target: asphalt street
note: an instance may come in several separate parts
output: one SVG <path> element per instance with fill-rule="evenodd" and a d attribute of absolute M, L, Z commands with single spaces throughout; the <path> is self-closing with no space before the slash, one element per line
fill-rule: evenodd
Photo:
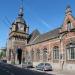
<path fill-rule="evenodd" d="M 40 72 L 34 71 L 27 69 L 20 68 L 15 66 L 3 63 L 0 62 L 0 75 L 51 75 L 53 74 L 49 74 Z"/>

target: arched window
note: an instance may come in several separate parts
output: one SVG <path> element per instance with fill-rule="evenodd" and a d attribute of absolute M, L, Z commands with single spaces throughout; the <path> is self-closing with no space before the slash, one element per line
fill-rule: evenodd
<path fill-rule="evenodd" d="M 40 61 L 40 50 L 38 48 L 36 51 L 36 60 L 39 61 Z"/>
<path fill-rule="evenodd" d="M 34 61 L 34 50 L 32 48 L 31 53 L 31 60 Z"/>
<path fill-rule="evenodd" d="M 71 22 L 69 20 L 67 23 L 67 29 L 69 32 L 72 28 L 73 30 L 73 26 Z"/>
<path fill-rule="evenodd" d="M 57 46 L 56 45 L 53 49 L 53 59 L 55 60 L 59 59 L 59 47 Z"/>
<path fill-rule="evenodd" d="M 67 60 L 74 59 L 75 59 L 75 43 L 71 43 L 66 46 L 67 50 L 66 54 L 67 52 Z"/>
<path fill-rule="evenodd" d="M 48 54 L 47 48 L 44 48 L 43 51 L 43 61 L 47 62 L 45 61 L 47 61 L 47 52 Z"/>

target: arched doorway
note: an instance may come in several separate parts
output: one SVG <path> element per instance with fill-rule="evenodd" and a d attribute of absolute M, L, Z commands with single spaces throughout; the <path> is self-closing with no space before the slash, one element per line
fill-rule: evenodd
<path fill-rule="evenodd" d="M 19 62 L 19 64 L 21 64 L 22 58 L 22 49 L 21 48 L 17 48 L 17 59 Z"/>

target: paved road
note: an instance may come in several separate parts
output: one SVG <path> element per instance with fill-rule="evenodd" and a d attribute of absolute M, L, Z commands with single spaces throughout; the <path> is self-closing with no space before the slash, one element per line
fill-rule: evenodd
<path fill-rule="evenodd" d="M 39 72 L 26 69 L 18 68 L 20 67 L 15 67 L 15 66 L 3 63 L 0 62 L 0 75 L 53 75 L 51 74 L 43 73 Z"/>

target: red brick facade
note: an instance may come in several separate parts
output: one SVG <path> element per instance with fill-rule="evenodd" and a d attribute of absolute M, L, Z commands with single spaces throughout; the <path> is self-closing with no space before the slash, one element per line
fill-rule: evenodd
<path fill-rule="evenodd" d="M 75 19 L 72 15 L 71 11 L 67 9 L 71 9 L 69 8 L 66 9 L 67 12 L 65 16 L 64 22 L 63 23 L 60 29 L 59 30 L 59 36 L 55 38 L 46 40 L 46 41 L 41 42 L 33 44 L 28 44 L 30 45 L 26 46 L 28 52 L 31 52 L 32 48 L 34 52 L 34 56 L 33 61 L 34 65 L 38 64 L 38 63 L 43 62 L 43 54 L 42 56 L 43 52 L 42 54 L 44 48 L 48 49 L 47 50 L 47 60 L 46 58 L 45 62 L 48 62 L 52 64 L 56 64 L 55 67 L 57 65 L 61 67 L 59 67 L 60 69 L 63 68 L 65 69 L 69 67 L 65 66 L 65 65 L 69 64 L 67 65 L 71 64 L 73 66 L 69 66 L 72 67 L 69 69 L 73 68 L 75 71 L 75 68 L 73 67 L 75 63 L 75 53 L 72 55 L 71 53 L 71 58 L 69 57 L 70 55 L 68 57 L 67 49 L 67 45 L 71 43 L 74 43 L 75 45 Z M 54 59 L 53 50 L 54 47 L 58 47 L 59 51 L 59 54 L 57 58 L 59 59 Z M 41 53 L 40 54 L 40 59 L 37 63 L 36 51 L 38 49 L 39 49 Z M 72 26 L 72 28 L 68 29 L 69 25 L 68 24 L 69 22 Z"/>
<path fill-rule="evenodd" d="M 43 62 L 48 62 L 52 65 L 53 69 L 71 69 L 75 70 L 74 66 L 75 68 L 75 19 L 72 15 L 72 12 L 70 7 L 68 6 L 66 10 L 64 21 L 61 27 L 54 30 L 50 32 L 43 34 L 40 35 L 38 31 L 35 31 L 26 38 L 27 35 L 25 33 L 24 37 L 25 36 L 24 40 L 23 42 L 23 37 L 19 40 L 19 39 L 20 36 L 24 36 L 20 34 L 19 35 L 18 39 L 22 44 L 21 45 L 23 44 L 23 51 L 22 60 L 25 61 L 32 61 L 35 67 L 38 63 Z M 17 45 L 20 46 L 20 44 Z M 25 43 L 25 47 L 24 45 Z"/>

